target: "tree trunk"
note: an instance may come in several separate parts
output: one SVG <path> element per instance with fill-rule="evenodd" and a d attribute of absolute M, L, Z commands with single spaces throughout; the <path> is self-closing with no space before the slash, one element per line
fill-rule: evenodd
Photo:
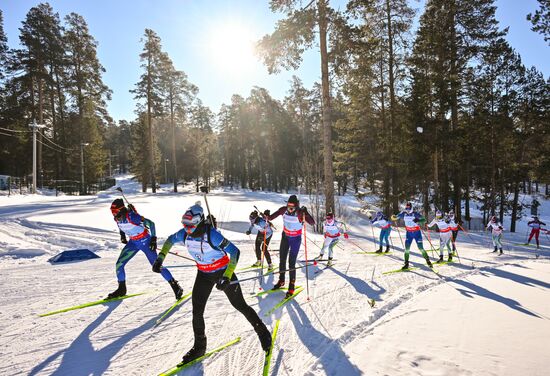
<path fill-rule="evenodd" d="M 324 163 L 325 195 L 325 211 L 332 211 L 335 209 L 334 200 L 334 185 L 332 141 L 332 131 L 331 110 L 330 95 L 329 76 L 328 61 L 327 38 L 327 29 L 326 0 L 318 0 L 319 34 L 320 43 L 321 61 L 322 89 L 323 117 L 322 115 L 323 125 Z"/>
<path fill-rule="evenodd" d="M 515 232 L 516 228 L 517 212 L 518 207 L 519 191 L 519 185 L 517 182 L 513 183 L 513 192 L 514 196 L 513 197 L 512 212 L 511 219 L 510 232 Z"/>
<path fill-rule="evenodd" d="M 176 129 L 174 115 L 174 102 L 173 87 L 170 100 L 170 118 L 172 134 L 172 154 L 173 174 L 172 179 L 173 177 L 173 192 L 177 192 L 178 176 L 177 171 L 176 148 Z"/>

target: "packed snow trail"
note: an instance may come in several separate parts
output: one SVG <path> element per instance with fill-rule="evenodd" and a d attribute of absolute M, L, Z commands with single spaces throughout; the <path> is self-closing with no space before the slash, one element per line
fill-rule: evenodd
<path fill-rule="evenodd" d="M 505 255 L 491 254 L 486 234 L 472 233 L 470 238 L 461 232 L 457 242 L 462 261 L 439 268 L 440 277 L 428 269 L 414 245 L 411 250 L 411 265 L 418 268 L 407 273 L 381 274 L 402 267 L 403 252 L 397 232 L 392 230 L 391 239 L 396 249 L 389 255 L 354 254 L 360 249 L 345 240 L 335 250 L 336 265 L 317 273 L 324 265 L 312 266 L 309 275 L 311 302 L 302 293 L 267 317 L 263 316 L 282 298 L 276 294 L 252 295 L 253 281 L 241 283 L 245 297 L 270 328 L 281 319 L 271 361 L 272 375 L 449 374 L 547 374 L 550 360 L 539 353 L 546 348 L 550 313 L 544 304 L 550 296 L 550 249 L 543 239 L 541 250 L 510 244 L 522 241 L 523 234 L 504 234 Z M 0 310 L 0 374 L 61 375 L 131 375 L 158 374 L 179 361 L 192 344 L 191 302 L 187 299 L 157 326 L 157 320 L 174 302 L 172 290 L 151 268 L 144 255 L 139 254 L 126 266 L 128 293 L 150 292 L 141 296 L 42 318 L 38 314 L 102 298 L 116 287 L 115 261 L 122 247 L 109 210 L 110 201 L 119 196 L 113 190 L 87 197 L 29 197 L 1 198 L 0 244 L 11 251 L 0 258 L 2 304 Z M 265 358 L 256 335 L 244 317 L 233 309 L 224 294 L 214 289 L 205 311 L 209 349 L 240 336 L 242 342 L 186 370 L 185 375 L 260 375 Z M 254 244 L 245 233 L 248 227 L 248 216 L 254 204 L 263 209 L 280 207 L 287 195 L 258 192 L 218 191 L 209 195 L 209 204 L 225 236 L 241 249 L 240 268 L 255 262 Z M 179 229 L 182 212 L 201 197 L 193 192 L 179 193 L 161 192 L 156 195 L 139 193 L 129 182 L 124 191 L 139 212 L 155 221 L 160 245 L 169 234 Z M 370 229 L 353 196 L 340 199 L 348 209 L 351 240 L 365 250 L 375 250 Z M 192 290 L 196 268 L 188 261 L 169 254 L 165 262 L 172 272 L 186 293 Z M 57 265 L 47 264 L 47 259 L 62 250 L 85 246 L 97 252 L 101 259 Z M 276 273 L 263 277 L 262 290 L 270 289 L 278 277 Z M 278 249 L 282 224 L 275 220 L 277 228 L 270 249 Z M 298 271 L 297 285 L 305 286 L 304 269 Z M 320 244 L 323 237 L 308 230 L 308 237 Z M 259 271 L 236 272 L 242 279 Z M 522 357 L 509 355 L 511 350 L 518 347 Z M 312 259 L 318 250 L 313 246 L 308 250 Z M 38 250 L 30 258 L 28 249 Z"/>

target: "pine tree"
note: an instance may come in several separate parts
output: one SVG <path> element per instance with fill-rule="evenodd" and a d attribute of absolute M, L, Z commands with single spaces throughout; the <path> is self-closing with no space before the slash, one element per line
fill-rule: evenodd
<path fill-rule="evenodd" d="M 325 209 L 329 211 L 334 209 L 334 178 L 333 167 L 331 105 L 329 70 L 328 45 L 327 47 L 329 25 L 331 21 L 331 15 L 335 12 L 328 6 L 328 0 L 311 1 L 306 7 L 302 8 L 299 0 L 271 0 L 270 5 L 272 12 L 286 12 L 286 18 L 279 21 L 273 34 L 264 36 L 258 45 L 264 61 L 270 73 L 276 73 L 280 67 L 297 69 L 301 61 L 301 56 L 304 50 L 313 47 L 315 39 L 315 27 L 319 33 L 319 42 L 321 62 L 321 73 L 323 109 L 323 150 Z M 315 3 L 315 7 L 311 6 Z"/>
<path fill-rule="evenodd" d="M 544 36 L 544 40 L 550 43 L 550 0 L 538 0 L 540 7 L 534 14 L 527 14 L 527 20 L 531 22 L 533 31 L 538 32 Z"/>

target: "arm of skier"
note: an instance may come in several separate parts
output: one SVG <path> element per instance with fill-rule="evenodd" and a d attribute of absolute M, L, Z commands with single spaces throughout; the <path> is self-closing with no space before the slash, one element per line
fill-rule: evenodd
<path fill-rule="evenodd" d="M 436 219 L 434 218 L 427 226 L 430 228 L 434 226 L 436 223 Z"/>
<path fill-rule="evenodd" d="M 160 273 L 164 259 L 174 244 L 181 242 L 185 240 L 187 234 L 183 228 L 177 232 L 169 236 L 167 240 L 164 242 L 163 246 L 156 259 L 153 265 L 152 270 L 155 272 Z"/>
<path fill-rule="evenodd" d="M 269 215 L 264 215 L 264 218 L 268 220 L 269 221 L 271 221 L 281 215 L 285 213 L 286 209 L 286 207 L 284 206 L 282 207 L 281 207 L 275 212 Z"/>

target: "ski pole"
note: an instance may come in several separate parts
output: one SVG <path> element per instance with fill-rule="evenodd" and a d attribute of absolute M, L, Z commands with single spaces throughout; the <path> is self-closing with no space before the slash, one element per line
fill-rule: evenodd
<path fill-rule="evenodd" d="M 458 224 L 459 228 L 466 233 L 469 238 L 470 238 L 473 243 L 475 243 L 475 240 L 470 236 L 469 232 L 464 229 L 460 224 Z"/>
<path fill-rule="evenodd" d="M 277 230 L 276 226 L 275 226 L 265 218 L 265 215 L 258 209 L 256 205 L 253 205 L 253 206 L 256 210 L 260 216 L 264 217 L 264 218 L 271 228 L 272 227 L 276 232 Z"/>
<path fill-rule="evenodd" d="M 317 261 L 313 261 L 313 262 L 308 264 L 293 268 L 285 270 L 276 270 L 266 273 L 263 275 L 264 277 L 272 274 L 279 273 L 284 273 L 304 268 L 309 265 L 313 265 L 313 266 L 317 265 Z M 230 285 L 235 284 L 246 281 L 255 279 L 263 277 L 261 275 L 257 275 L 257 276 L 250 277 L 234 281 L 229 282 Z"/>
<path fill-rule="evenodd" d="M 307 296 L 307 300 L 310 301 L 309 283 L 308 272 L 308 267 L 309 261 L 308 263 L 307 246 L 307 237 L 306 233 L 307 225 L 305 221 L 305 214 L 304 217 L 304 225 L 303 223 L 304 239 L 305 256 L 306 262 L 306 286 Z"/>
<path fill-rule="evenodd" d="M 208 187 L 206 186 L 202 186 L 201 185 L 200 190 L 203 194 L 204 199 L 207 207 L 209 219 L 210 218 L 211 225 L 215 227 L 213 228 L 217 228 L 217 227 L 214 222 L 210 211 L 209 206 L 207 199 Z"/>
<path fill-rule="evenodd" d="M 457 249 L 456 244 L 453 238 L 452 231 L 451 232 L 451 241 L 453 245 L 454 249 L 454 251 L 455 251 L 459 261 L 460 264 L 461 262 L 461 260 L 459 255 L 458 248 Z"/>
<path fill-rule="evenodd" d="M 177 252 L 169 251 L 170 252 L 167 252 L 171 254 L 179 257 L 182 258 L 195 262 L 195 260 L 189 257 L 188 257 L 181 255 Z"/>
<path fill-rule="evenodd" d="M 427 239 L 432 249 L 431 248 L 432 256 L 433 257 L 434 257 L 433 254 L 434 248 L 432 243 L 431 242 L 430 237 L 425 235 L 424 229 L 423 231 L 421 227 L 420 229 L 421 231 Z"/>
<path fill-rule="evenodd" d="M 122 195 L 122 196 L 128 205 L 130 205 L 129 201 L 127 200 L 121 187 L 117 187 L 116 190 L 120 192 Z"/>
<path fill-rule="evenodd" d="M 375 250 L 376 252 L 377 243 L 374 233 L 374 225 L 373 227 L 371 222 L 371 227 L 370 225 L 371 229 L 373 238 L 373 241 L 375 245 Z"/>
<path fill-rule="evenodd" d="M 394 221 L 396 230 L 397 230 L 398 235 L 402 244 L 403 249 L 405 249 L 404 243 L 398 227 L 397 221 Z"/>
<path fill-rule="evenodd" d="M 352 241 L 350 241 L 352 240 L 348 238 L 347 241 L 348 241 L 353 245 L 360 249 L 363 252 L 367 252 L 357 244 Z"/>

